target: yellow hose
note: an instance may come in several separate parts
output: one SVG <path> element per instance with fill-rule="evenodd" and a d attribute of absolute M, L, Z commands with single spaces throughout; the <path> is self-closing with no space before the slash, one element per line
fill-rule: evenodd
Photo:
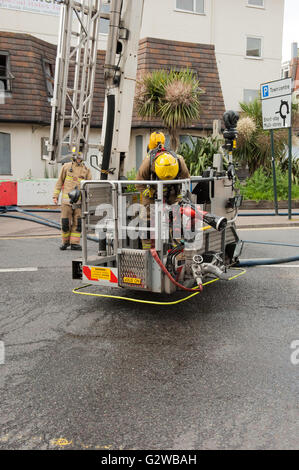
<path fill-rule="evenodd" d="M 147 304 L 160 305 L 174 305 L 186 301 L 200 293 L 199 291 L 196 292 L 176 301 L 168 302 L 163 302 L 143 300 L 126 297 L 104 294 L 100 294 L 84 292 L 80 292 L 80 290 L 84 289 L 92 285 L 90 284 L 78 287 L 73 289 L 72 292 L 75 294 L 92 296 L 123 300 L 139 303 Z M 235 270 L 242 271 L 238 274 L 233 276 L 228 279 L 229 281 L 234 279 L 246 273 L 246 270 L 239 268 L 234 268 Z M 219 277 L 206 282 L 202 286 L 206 286 L 219 280 Z"/>

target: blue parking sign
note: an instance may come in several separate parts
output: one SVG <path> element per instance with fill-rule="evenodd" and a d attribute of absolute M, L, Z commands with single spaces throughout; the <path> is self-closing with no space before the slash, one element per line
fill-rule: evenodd
<path fill-rule="evenodd" d="M 262 94 L 263 98 L 267 98 L 269 95 L 269 87 L 268 85 L 264 85 L 262 88 Z"/>

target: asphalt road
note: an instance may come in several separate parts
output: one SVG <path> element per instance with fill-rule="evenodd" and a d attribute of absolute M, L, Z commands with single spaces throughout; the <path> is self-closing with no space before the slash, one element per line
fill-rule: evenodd
<path fill-rule="evenodd" d="M 5 344 L 5 364 L 0 366 L 0 449 L 7 449 L 244 449 L 299 449 L 299 366 L 291 363 L 291 342 L 299 339 L 299 267 L 263 267 L 249 268 L 246 275 L 228 283 L 223 281 L 205 288 L 203 294 L 175 307 L 160 307 L 74 295 L 70 290 L 79 283 L 71 280 L 70 261 L 77 253 L 58 251 L 58 238 L 0 240 L 0 268 L 38 267 L 36 272 L 0 272 L 0 338 Z M 241 230 L 240 235 L 245 239 L 299 243 L 299 228 L 276 230 Z M 292 255 L 299 253 L 298 249 L 248 245 L 243 254 L 244 258 Z M 151 300 L 160 296 L 147 295 Z"/>

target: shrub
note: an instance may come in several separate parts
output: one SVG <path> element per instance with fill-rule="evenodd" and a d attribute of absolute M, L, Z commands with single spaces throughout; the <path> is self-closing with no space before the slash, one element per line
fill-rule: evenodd
<path fill-rule="evenodd" d="M 132 170 L 128 171 L 126 176 L 127 178 L 127 180 L 136 180 L 137 172 L 137 171 L 134 167 Z M 126 192 L 135 192 L 137 191 L 135 185 L 133 184 L 129 184 L 126 188 Z"/>
<path fill-rule="evenodd" d="M 256 170 L 252 176 L 246 180 L 245 185 L 236 185 L 239 187 L 241 194 L 245 197 L 243 198 L 256 201 L 265 200 L 274 200 L 273 176 L 268 174 L 264 169 L 260 168 Z M 277 169 L 276 173 L 277 181 L 277 194 L 278 200 L 288 200 L 288 174 Z M 299 185 L 292 185 L 292 199 L 299 199 Z"/>
<path fill-rule="evenodd" d="M 190 137 L 191 146 L 186 142 L 181 144 L 179 148 L 178 153 L 184 157 L 187 166 L 192 176 L 198 176 L 202 175 L 203 171 L 209 167 L 212 167 L 213 163 L 213 157 L 215 153 L 219 153 L 222 144 L 222 140 L 218 137 L 204 137 L 194 138 Z"/>

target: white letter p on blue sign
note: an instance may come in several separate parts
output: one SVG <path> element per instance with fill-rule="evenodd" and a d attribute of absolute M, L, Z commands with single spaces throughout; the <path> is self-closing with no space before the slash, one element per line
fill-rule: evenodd
<path fill-rule="evenodd" d="M 270 86 L 266 85 L 262 87 L 262 92 L 263 98 L 267 98 L 269 95 L 269 87 Z"/>

